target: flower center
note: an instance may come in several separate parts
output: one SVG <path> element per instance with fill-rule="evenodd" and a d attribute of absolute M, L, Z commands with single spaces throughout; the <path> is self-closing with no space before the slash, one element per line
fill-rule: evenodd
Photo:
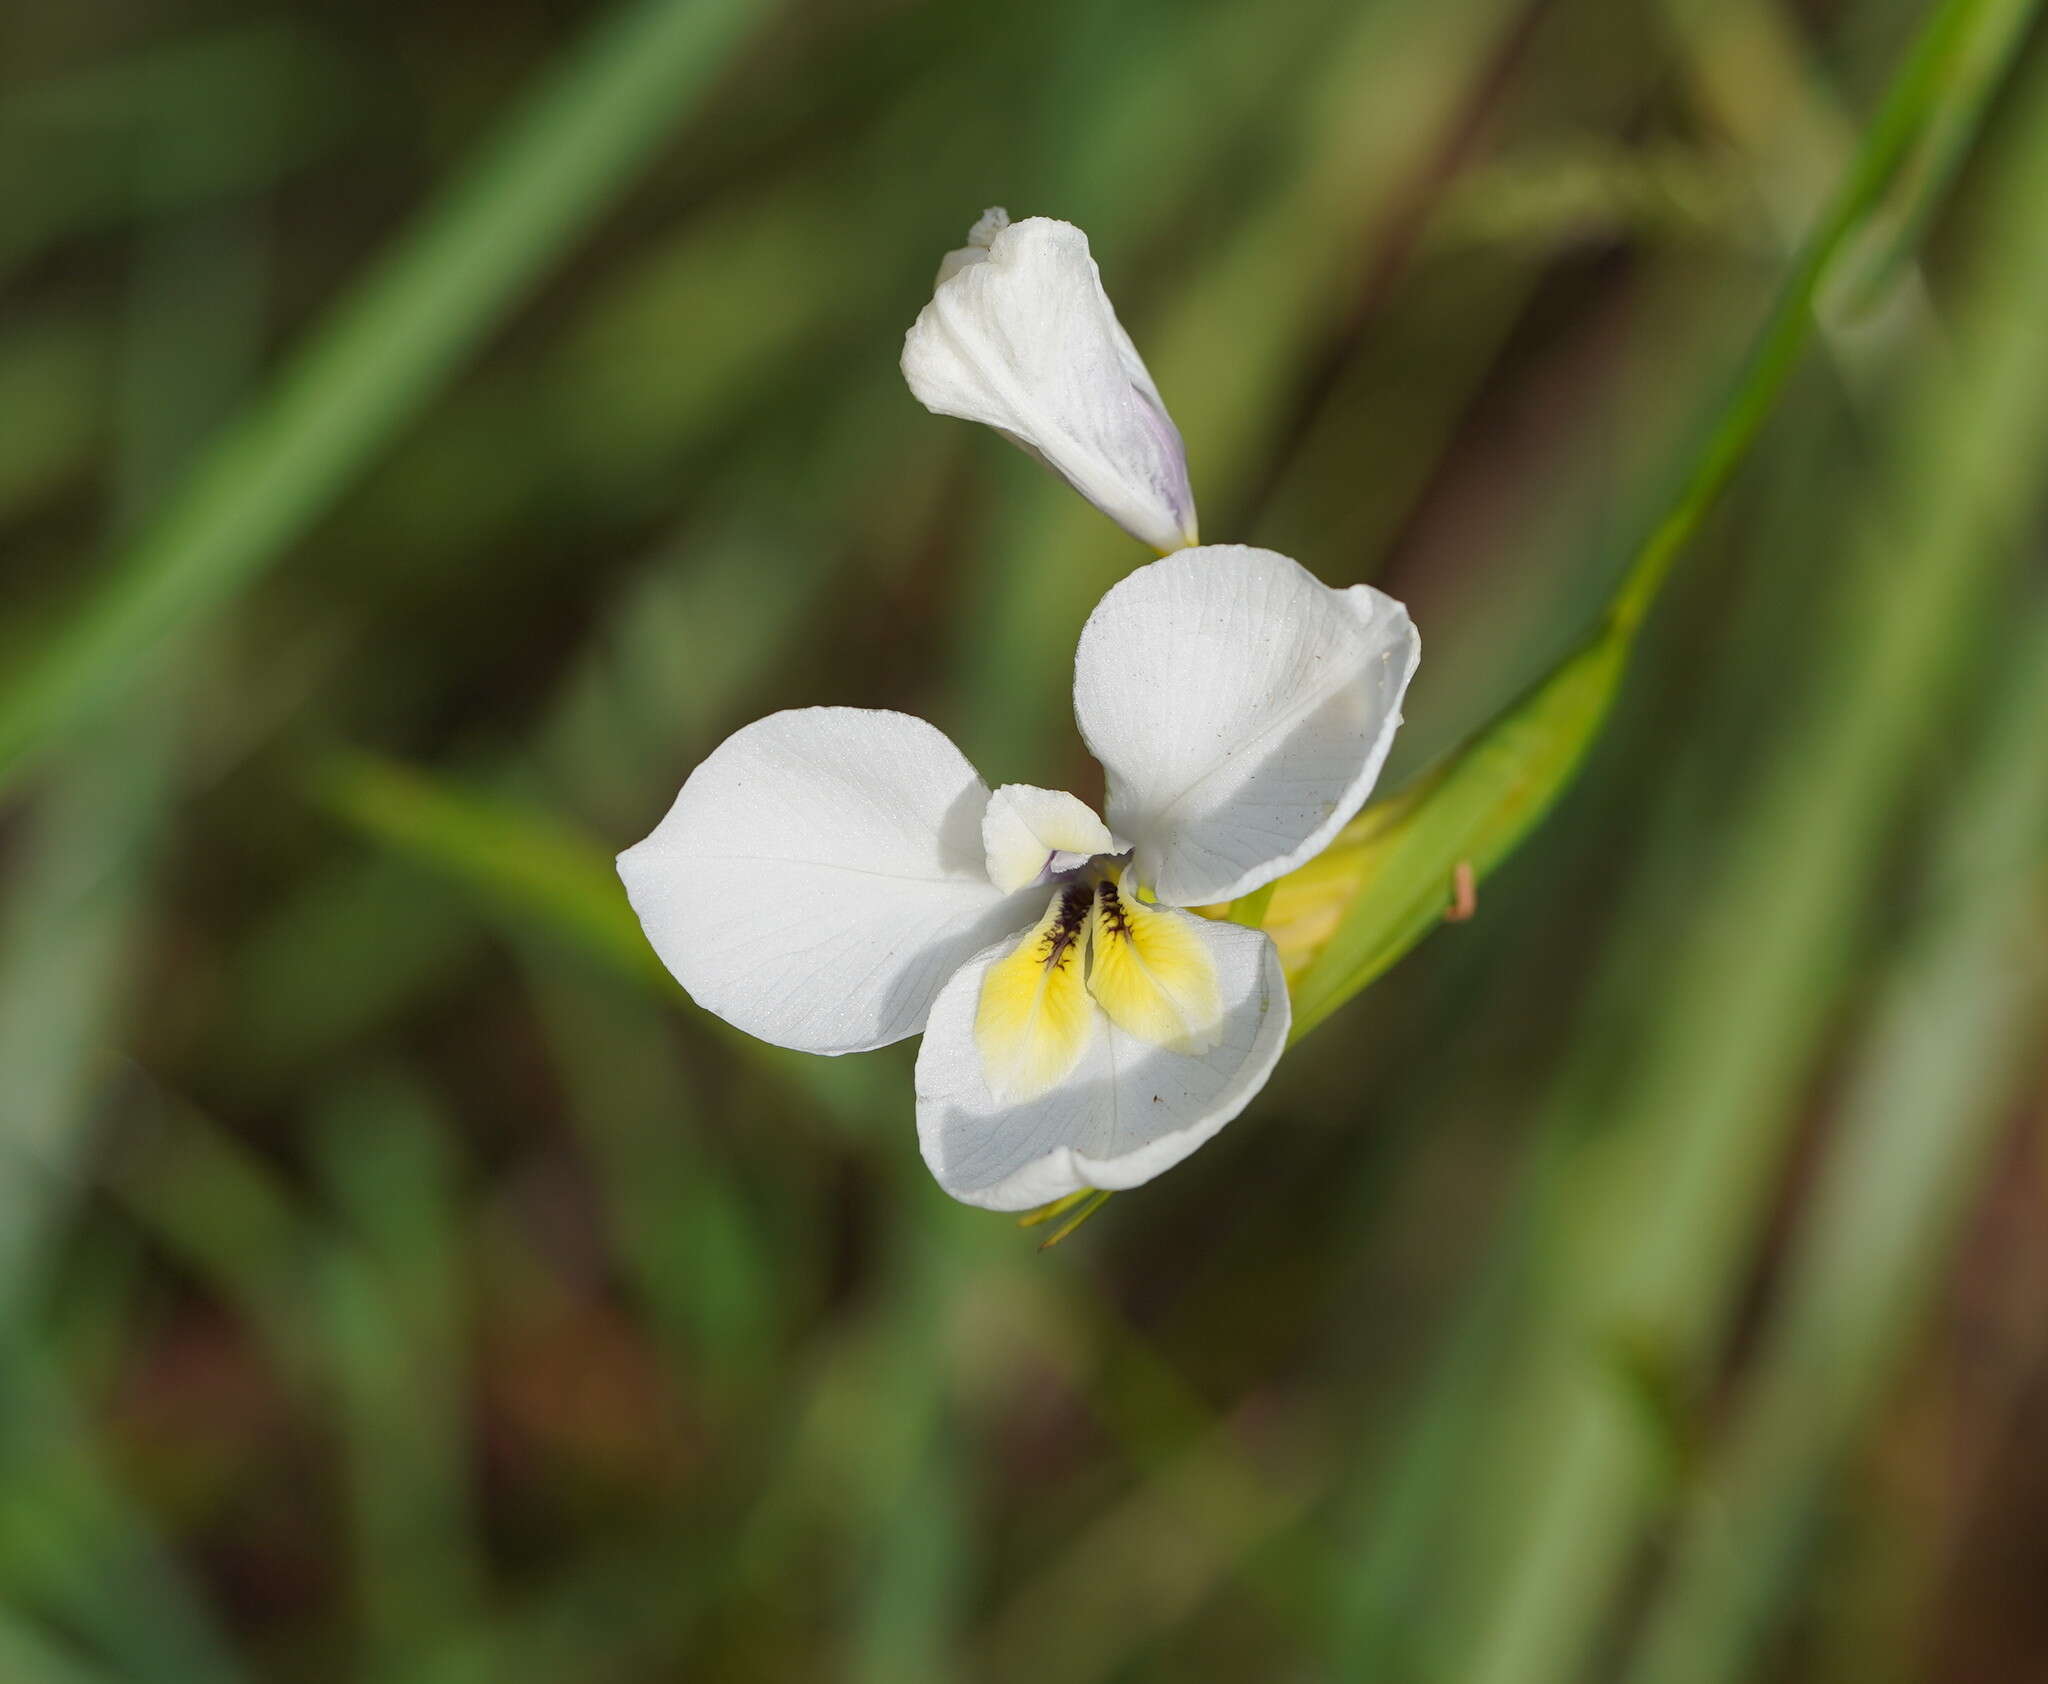
<path fill-rule="evenodd" d="M 1146 903 L 1135 894 L 1120 856 L 1096 856 L 1059 885 L 1041 918 L 985 975 L 974 1029 L 991 1093 L 1015 1102 L 1045 1093 L 1075 1070 L 1106 1025 L 1143 1044 L 1188 1054 L 1204 1053 L 1216 1044 L 1223 1010 L 1215 966 L 1192 915 Z"/>

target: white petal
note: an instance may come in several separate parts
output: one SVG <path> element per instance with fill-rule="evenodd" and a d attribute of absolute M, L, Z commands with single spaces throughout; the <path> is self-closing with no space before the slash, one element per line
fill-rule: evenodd
<path fill-rule="evenodd" d="M 1082 232 L 1069 223 L 1038 217 L 991 230 L 992 211 L 977 225 L 968 247 L 947 255 L 934 295 L 906 337 L 901 367 L 914 394 L 931 410 L 994 426 L 1043 462 L 1132 535 L 1164 552 L 1196 542 L 1196 524 L 1182 441 L 1141 359 L 1115 316 Z"/>
<path fill-rule="evenodd" d="M 990 793 L 960 751 L 935 726 L 896 712 L 818 707 L 778 713 L 735 732 L 691 773 L 669 813 L 649 837 L 620 856 L 617 867 L 655 951 L 698 1004 L 764 1041 L 824 1054 L 867 1050 L 920 1031 L 935 993 L 966 958 L 1000 934 L 1029 924 L 1034 909 L 992 887 L 984 870 L 981 823 Z"/>
<path fill-rule="evenodd" d="M 1401 699 L 1419 658 L 1418 638 L 1403 606 L 1368 585 L 1333 591 L 1284 555 L 1243 546 L 1209 546 L 1181 552 L 1131 573 L 1101 600 L 1083 630 L 1076 659 L 1075 708 L 1081 731 L 1108 774 L 1107 817 L 1134 844 L 1137 875 L 1164 903 L 1186 906 L 1229 900 L 1274 879 L 1321 850 L 1362 805 L 1381 768 L 1400 719 Z"/>
<path fill-rule="evenodd" d="M 1183 915 L 1195 923 L 1215 962 L 1224 1009 L 1216 1041 L 1198 1056 L 1141 1043 L 1105 1022 L 1078 1067 L 1050 1091 L 1022 1104 L 1006 1105 L 991 1095 L 973 1031 L 983 975 L 1014 944 L 1000 943 L 976 955 L 943 990 L 933 1006 L 916 1066 L 918 1126 L 922 1154 L 944 1191 L 964 1202 L 998 1210 L 1025 1210 L 1085 1188 L 1129 1188 L 1148 1181 L 1190 1154 L 1236 1116 L 1264 1084 L 1285 1045 L 1291 1012 L 1276 950 L 1261 932 Z"/>
<path fill-rule="evenodd" d="M 1003 785 L 993 794 L 982 823 L 988 877 L 1000 890 L 1013 891 L 1046 881 L 1054 873 L 1074 869 L 1096 855 L 1120 853 L 1123 847 L 1088 805 L 1069 793 L 1021 785 Z"/>

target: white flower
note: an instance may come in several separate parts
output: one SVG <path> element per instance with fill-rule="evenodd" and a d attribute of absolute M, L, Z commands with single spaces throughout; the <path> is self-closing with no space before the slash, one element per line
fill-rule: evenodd
<path fill-rule="evenodd" d="M 778 713 L 736 732 L 694 770 L 662 824 L 618 862 L 631 901 L 660 957 L 700 1005 L 774 1044 L 837 1055 L 924 1033 L 915 1080 L 920 1146 L 939 1183 L 957 1199 L 997 1209 L 1027 1209 L 1081 1189 L 1134 1187 L 1178 1162 L 1235 1116 L 1263 1084 L 1286 1042 L 1290 1007 L 1275 948 L 1263 933 L 1180 910 L 1247 894 L 1317 853 L 1362 805 L 1389 748 L 1419 645 L 1404 608 L 1370 586 L 1332 591 L 1287 557 L 1239 545 L 1181 550 L 1126 577 L 1093 610 L 1076 653 L 1075 706 L 1082 735 L 1107 772 L 1106 822 L 1073 795 L 1014 784 L 992 791 L 936 727 L 897 713 L 825 707 Z"/>
<path fill-rule="evenodd" d="M 1038 216 L 1015 224 L 998 208 L 987 211 L 969 233 L 967 246 L 948 254 L 941 263 L 934 295 L 906 336 L 901 366 L 912 391 L 930 410 L 988 424 L 1049 467 L 1130 534 L 1164 553 L 1197 543 L 1197 523 L 1182 441 L 1149 374 L 1115 315 L 1082 231 L 1068 223 Z"/>

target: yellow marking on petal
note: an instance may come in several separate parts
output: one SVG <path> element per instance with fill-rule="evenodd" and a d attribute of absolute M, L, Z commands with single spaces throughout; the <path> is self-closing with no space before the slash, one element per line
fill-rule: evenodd
<path fill-rule="evenodd" d="M 1089 992 L 1116 1026 L 1139 1041 L 1190 1054 L 1204 1053 L 1218 1043 L 1223 1012 L 1216 967 L 1197 926 L 1176 911 L 1147 904 L 1106 879 L 1098 885 L 1091 920 L 1092 961 L 1088 981 Z"/>
<path fill-rule="evenodd" d="M 994 962 L 984 974 L 974 1031 L 988 1088 L 1000 1100 L 1019 1103 L 1046 1092 L 1077 1067 L 1095 1034 L 1097 1013 L 1083 980 L 1083 944 L 1093 895 L 1085 885 L 1070 885 L 1053 898 L 1044 916 L 1011 953 Z"/>

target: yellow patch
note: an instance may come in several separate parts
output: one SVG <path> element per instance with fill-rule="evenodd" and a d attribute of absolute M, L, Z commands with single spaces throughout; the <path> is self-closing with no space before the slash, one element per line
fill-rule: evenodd
<path fill-rule="evenodd" d="M 1091 916 L 1092 959 L 1088 982 L 1089 991 L 1115 1025 L 1137 1040 L 1191 1055 L 1206 1052 L 1218 1043 L 1223 1013 L 1216 968 L 1195 924 L 1177 912 L 1144 903 L 1106 879 L 1097 886 Z"/>
<path fill-rule="evenodd" d="M 975 1023 L 975 1036 L 989 1090 L 998 1099 L 1018 1103 L 1044 1093 L 1073 1071 L 1088 1048 L 1095 1032 L 1096 1012 L 1084 982 L 1084 945 L 1093 896 L 1085 886 L 1069 886 L 1054 897 L 1044 916 L 1011 953 L 994 962 L 985 973 Z"/>

